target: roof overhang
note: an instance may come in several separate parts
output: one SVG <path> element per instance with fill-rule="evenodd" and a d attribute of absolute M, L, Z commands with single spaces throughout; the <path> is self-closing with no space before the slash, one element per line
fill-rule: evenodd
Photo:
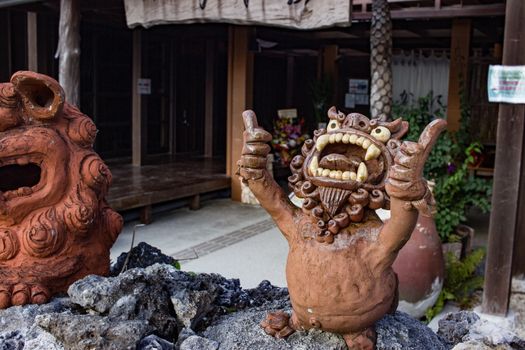
<path fill-rule="evenodd" d="M 43 0 L 0 0 L 0 8 L 15 6 L 28 4 L 33 3 L 40 2 Z"/>
<path fill-rule="evenodd" d="M 201 0 L 197 1 L 191 0 L 124 0 L 127 24 L 131 28 L 142 26 L 146 28 L 157 25 L 168 24 L 213 23 L 227 23 L 243 25 L 257 25 L 274 26 L 298 29 L 315 29 L 339 26 L 351 26 L 351 0 L 297 0 L 293 1 L 279 0 Z"/>

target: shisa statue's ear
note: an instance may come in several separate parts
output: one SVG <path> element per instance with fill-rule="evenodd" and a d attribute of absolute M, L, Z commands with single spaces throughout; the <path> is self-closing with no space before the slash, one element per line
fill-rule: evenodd
<path fill-rule="evenodd" d="M 409 128 L 409 124 L 407 121 L 403 121 L 401 117 L 391 122 L 383 122 L 379 124 L 383 126 L 390 130 L 392 139 L 396 139 L 398 140 L 402 138 L 408 132 Z"/>
<path fill-rule="evenodd" d="M 28 71 L 18 71 L 11 78 L 11 82 L 22 99 L 22 103 L 25 114 L 29 117 L 43 121 L 52 119 L 56 116 L 61 113 L 65 99 L 63 89 L 56 80 L 44 75 Z"/>

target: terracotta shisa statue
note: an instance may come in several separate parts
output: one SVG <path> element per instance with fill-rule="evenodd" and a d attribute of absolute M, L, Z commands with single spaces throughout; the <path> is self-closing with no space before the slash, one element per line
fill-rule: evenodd
<path fill-rule="evenodd" d="M 31 72 L 16 72 L 9 83 L 0 84 L 0 309 L 15 305 L 47 302 L 53 294 L 66 291 L 71 283 L 89 274 L 107 274 L 109 270 L 109 250 L 122 228 L 122 218 L 108 206 L 104 198 L 111 180 L 111 174 L 106 166 L 92 148 L 97 131 L 93 122 L 76 108 L 64 101 L 64 92 L 55 80 L 47 76 Z"/>
<path fill-rule="evenodd" d="M 430 210 L 431 195 L 422 176 L 423 166 L 437 138 L 446 125 L 446 121 L 438 119 L 428 125 L 417 142 L 399 141 L 408 130 L 408 123 L 400 119 L 390 122 L 384 122 L 355 113 L 344 115 L 332 107 L 328 112 L 329 121 L 327 128 L 314 131 L 314 138 L 306 141 L 302 148 L 302 154 L 295 157 L 291 164 L 292 175 L 288 182 L 297 197 L 304 199 L 301 209 L 295 206 L 266 170 L 266 156 L 271 148 L 265 143 L 271 140 L 271 135 L 258 126 L 254 111 L 243 112 L 245 128 L 243 149 L 238 172 L 243 182 L 247 183 L 263 207 L 268 211 L 287 240 L 289 245 L 286 273 L 289 292 L 293 310 L 291 317 L 285 312 L 270 313 L 261 325 L 267 333 L 276 337 L 285 337 L 297 330 L 316 328 L 341 334 L 350 349 L 373 349 L 376 337 L 374 324 L 386 314 L 395 312 L 397 305 L 397 277 L 391 266 L 401 248 L 408 240 L 417 220 L 419 210 Z M 391 209 L 391 218 L 385 225 L 374 212 L 380 208 Z"/>

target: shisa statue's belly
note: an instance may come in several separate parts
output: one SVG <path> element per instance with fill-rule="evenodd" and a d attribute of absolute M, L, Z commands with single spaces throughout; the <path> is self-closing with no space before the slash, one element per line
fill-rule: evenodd
<path fill-rule="evenodd" d="M 377 254 L 373 245 L 365 238 L 352 237 L 346 234 L 341 234 L 332 245 L 320 244 L 314 240 L 308 240 L 298 239 L 291 243 L 287 264 L 287 279 L 290 296 L 294 312 L 302 327 L 307 329 L 314 327 L 342 334 L 360 331 L 372 325 L 390 311 L 396 293 L 397 281 L 395 274 L 390 267 L 383 271 L 379 271 Z"/>

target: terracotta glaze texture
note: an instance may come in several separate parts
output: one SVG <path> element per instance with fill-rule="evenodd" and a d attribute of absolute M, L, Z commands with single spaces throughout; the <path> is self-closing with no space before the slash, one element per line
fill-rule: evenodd
<path fill-rule="evenodd" d="M 374 324 L 386 314 L 396 310 L 398 281 L 392 266 L 398 252 L 408 240 L 417 220 L 418 211 L 430 214 L 431 195 L 422 176 L 424 163 L 435 141 L 446 125 L 445 120 L 436 120 L 427 126 L 417 142 L 400 141 L 408 130 L 408 123 L 400 119 L 390 122 L 384 122 L 355 113 L 345 115 L 333 107 L 328 112 L 328 128 L 315 131 L 313 139 L 307 140 L 302 147 L 302 154 L 295 157 L 291 164 L 292 175 L 289 179 L 289 185 L 297 197 L 304 199 L 301 208 L 295 207 L 266 170 L 266 157 L 271 148 L 265 143 L 271 140 L 271 135 L 258 126 L 254 111 L 245 111 L 243 115 L 245 127 L 243 148 L 238 173 L 277 224 L 289 244 L 286 274 L 293 311 L 291 317 L 281 312 L 271 314 L 260 324 L 268 334 L 278 337 L 285 337 L 297 330 L 315 328 L 341 334 L 350 349 L 373 349 L 375 342 Z M 374 212 L 380 208 L 391 209 L 391 218 L 385 225 Z"/>
<path fill-rule="evenodd" d="M 122 217 L 106 205 L 105 199 L 111 179 L 111 172 L 93 149 L 97 129 L 91 119 L 64 100 L 64 91 L 54 79 L 37 73 L 20 71 L 12 75 L 11 82 L 0 84 L 0 308 L 31 303 L 46 303 L 53 294 L 67 291 L 68 285 L 89 274 L 106 275 L 109 271 L 109 250 L 122 228 Z"/>

